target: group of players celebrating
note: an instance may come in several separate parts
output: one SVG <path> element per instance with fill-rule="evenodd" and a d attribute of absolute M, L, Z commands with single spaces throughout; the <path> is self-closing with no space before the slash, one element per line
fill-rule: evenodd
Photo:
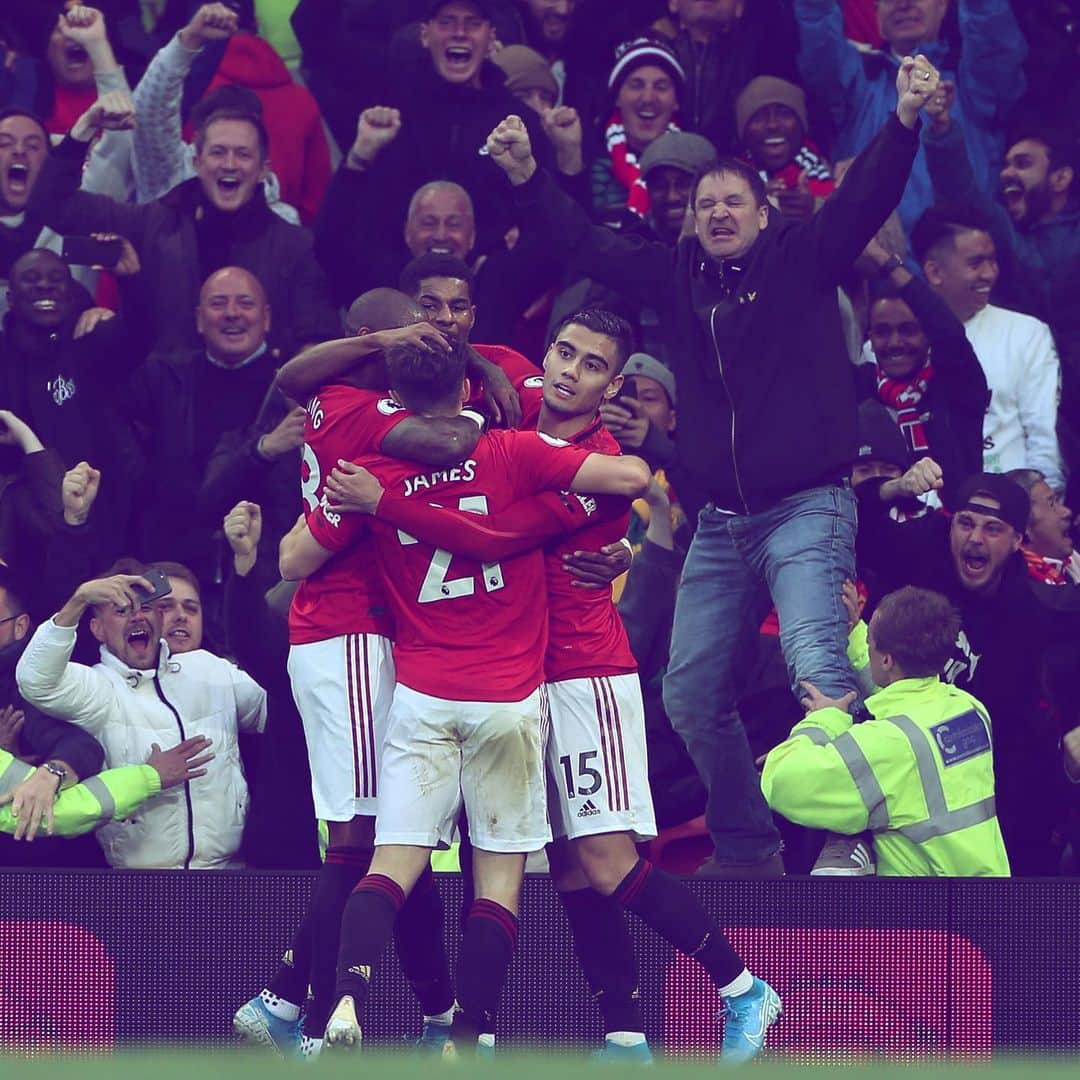
<path fill-rule="evenodd" d="M 483 431 L 483 418 L 467 406 L 481 398 L 467 376 L 470 350 L 424 321 L 424 312 L 405 294 L 381 288 L 361 297 L 349 312 L 358 336 L 319 347 L 288 365 L 311 389 L 301 481 L 307 510 L 281 544 L 281 574 L 301 581 L 291 608 L 289 671 L 309 750 L 315 809 L 328 824 L 330 844 L 305 918 L 268 987 L 238 1010 L 233 1025 L 244 1039 L 304 1057 L 360 1046 L 373 969 L 391 937 L 424 1016 L 420 1048 L 447 1056 L 492 1053 L 498 1004 L 516 944 L 520 893 L 526 855 L 544 847 L 584 973 L 603 1016 L 605 1060 L 648 1063 L 633 944 L 622 909 L 630 909 L 676 948 L 702 963 L 723 1001 L 722 1060 L 736 1064 L 756 1056 L 782 1008 L 775 990 L 749 972 L 716 923 L 681 882 L 639 857 L 635 843 L 656 835 L 648 778 L 643 708 L 636 664 L 609 589 L 581 589 L 563 567 L 566 554 L 599 549 L 625 536 L 631 499 L 644 495 L 651 480 L 645 461 L 622 454 L 597 411 L 618 392 L 633 340 L 625 320 L 597 308 L 578 312 L 560 325 L 545 355 L 542 375 L 522 358 L 501 362 L 520 397 L 521 429 Z M 442 904 L 430 870 L 431 851 L 448 845 L 459 828 L 466 891 L 458 965 L 452 978 L 444 949 Z"/>

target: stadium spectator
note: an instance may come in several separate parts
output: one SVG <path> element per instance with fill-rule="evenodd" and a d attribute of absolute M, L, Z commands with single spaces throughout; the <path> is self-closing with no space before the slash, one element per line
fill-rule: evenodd
<path fill-rule="evenodd" d="M 13 569 L 22 580 L 35 580 L 42 570 L 42 543 L 58 527 L 60 512 L 59 494 L 64 471 L 63 463 L 55 450 L 44 446 L 34 431 L 10 410 L 0 410 L 0 562 Z"/>
<path fill-rule="evenodd" d="M 180 563 L 165 561 L 150 564 L 149 569 L 158 570 L 166 575 L 171 589 L 166 596 L 155 602 L 162 615 L 162 627 L 161 636 L 168 646 L 171 654 L 180 654 L 197 651 L 203 647 L 203 615 L 199 581 L 191 571 Z"/>
<path fill-rule="evenodd" d="M 700 179 L 693 196 L 696 236 L 681 240 L 674 253 L 665 245 L 620 237 L 592 223 L 536 166 L 523 125 L 509 117 L 488 138 L 489 153 L 509 176 L 525 219 L 564 261 L 659 309 L 671 333 L 671 356 L 680 400 L 678 461 L 710 503 L 701 514 L 682 579 L 664 701 L 710 789 L 709 823 L 717 849 L 711 869 L 734 874 L 782 874 L 779 838 L 760 791 L 744 729 L 734 709 L 736 654 L 766 581 L 777 609 L 792 688 L 804 678 L 828 682 L 828 693 L 841 694 L 855 686 L 846 655 L 846 623 L 840 599 L 842 581 L 854 575 L 855 508 L 847 478 L 856 437 L 854 390 L 842 343 L 836 286 L 898 200 L 917 147 L 916 124 L 920 107 L 937 88 L 937 71 L 922 57 L 904 62 L 898 76 L 898 111 L 852 170 L 834 198 L 806 225 L 771 219 L 761 178 L 741 160 L 726 159 Z M 793 349 L 804 359 L 795 369 L 789 362 Z M 788 451 L 794 439 L 801 446 L 797 461 Z"/>
<path fill-rule="evenodd" d="M 0 749 L 18 759 L 36 764 L 23 778 L 3 783 L 4 795 L 15 799 L 14 806 L 24 830 L 46 816 L 58 793 L 99 772 L 105 757 L 100 744 L 90 735 L 66 721 L 46 715 L 26 702 L 19 693 L 15 677 L 16 667 L 28 643 L 32 625 L 18 580 L 7 566 L 0 567 L 0 703 Z M 103 866 L 97 844 L 51 842 L 43 838 L 31 848 L 18 846 L 0 838 L 0 865 Z M 23 834 L 33 841 L 35 829 Z"/>
<path fill-rule="evenodd" d="M 250 27 L 239 27 L 241 31 L 228 37 L 224 54 L 205 92 L 210 96 L 220 87 L 246 87 L 255 93 L 262 106 L 262 116 L 269 138 L 269 158 L 280 184 L 281 198 L 298 209 L 302 223 L 309 225 L 313 222 L 331 176 L 329 148 L 317 105 L 309 90 L 294 81 L 284 63 L 271 44 L 252 33 Z M 199 47 L 198 27 L 202 9 L 176 39 L 181 49 L 193 50 Z M 209 5 L 220 15 L 231 14 L 225 4 Z"/>
<path fill-rule="evenodd" d="M 849 715 L 855 694 L 830 701 L 807 681 L 803 703 L 808 715 L 792 729 L 790 737 L 766 756 L 762 779 L 766 799 L 775 811 L 805 826 L 849 834 L 871 830 L 879 875 L 940 877 L 1009 876 L 1009 864 L 995 810 L 991 718 L 982 704 L 968 693 L 942 682 L 939 675 L 954 646 L 961 621 L 945 596 L 909 586 L 882 598 L 868 627 L 869 664 L 877 691 L 866 699 L 860 725 Z"/>
<path fill-rule="evenodd" d="M 686 132 L 669 131 L 662 134 L 647 147 L 641 158 L 641 173 L 649 198 L 649 210 L 646 221 L 655 236 L 672 246 L 676 244 L 685 227 L 694 177 L 716 160 L 716 152 L 711 143 L 701 136 Z"/>
<path fill-rule="evenodd" d="M 202 650 L 175 658 L 161 641 L 162 616 L 152 602 L 143 602 L 154 593 L 139 564 L 127 562 L 134 573 L 120 572 L 83 583 L 54 616 L 36 630 L 17 665 L 16 676 L 23 698 L 44 712 L 70 721 L 101 740 L 108 768 L 142 763 L 157 742 L 202 735 L 213 741 L 214 757 L 205 774 L 184 790 L 158 800 L 134 821 L 104 825 L 97 835 L 111 865 L 118 868 L 219 869 L 236 868 L 248 798 L 237 742 L 239 730 L 262 731 L 266 718 L 266 692 L 234 665 Z M 100 662 L 92 668 L 69 661 L 79 624 L 87 608 L 93 610 L 89 628 L 101 645 Z"/>
<path fill-rule="evenodd" d="M 158 349 L 182 349 L 197 344 L 197 330 L 190 313 L 197 307 L 200 285 L 209 274 L 229 265 L 242 266 L 261 280 L 275 313 L 275 341 L 285 352 L 333 332 L 337 324 L 324 277 L 312 255 L 310 234 L 286 223 L 268 209 L 262 187 L 267 155 L 267 135 L 260 121 L 248 113 L 220 110 L 205 118 L 196 135 L 196 176 L 159 200 L 137 207 L 78 190 L 81 167 L 88 144 L 100 130 L 123 130 L 134 125 L 134 108 L 128 96 L 110 94 L 98 100 L 76 123 L 42 168 L 29 205 L 55 230 L 65 233 L 114 232 L 131 240 L 143 267 L 135 282 L 138 300 Z"/>
<path fill-rule="evenodd" d="M 958 319 L 925 282 L 910 273 L 899 256 L 891 255 L 875 238 L 863 254 L 877 266 L 880 277 L 871 289 L 869 339 L 863 349 L 863 362 L 855 369 L 858 400 L 879 399 L 904 436 L 910 461 L 928 454 L 941 465 L 948 483 L 983 469 L 983 423 L 990 399 L 985 375 Z"/>
<path fill-rule="evenodd" d="M 912 249 L 930 284 L 960 321 L 984 371 L 991 396 L 984 423 L 984 468 L 992 473 L 1023 467 L 1040 469 L 1059 492 L 1065 485 L 1056 431 L 1061 366 L 1049 327 L 1037 319 L 990 304 L 990 295 L 998 278 L 997 252 L 985 218 L 977 209 L 960 206 L 936 206 L 925 212 L 912 232 Z"/>
<path fill-rule="evenodd" d="M 60 12 L 48 40 L 46 56 L 48 69 L 52 78 L 52 96 L 51 107 L 44 120 L 46 129 L 52 134 L 64 135 L 85 111 L 91 107 L 98 96 L 95 75 L 100 64 L 107 59 L 115 67 L 115 61 L 107 42 L 100 48 L 100 39 L 94 42 L 100 49 L 88 50 L 85 38 L 86 24 L 95 20 L 88 14 L 96 10 L 79 4 Z"/>
<path fill-rule="evenodd" d="M 808 136 L 809 123 L 805 95 L 801 88 L 785 80 L 769 76 L 758 76 L 743 89 L 735 103 L 736 131 L 747 158 L 760 172 L 770 196 L 784 215 L 795 220 L 808 220 L 835 188 L 831 166 Z"/>
<path fill-rule="evenodd" d="M 680 111 L 680 125 L 709 139 L 723 155 L 736 150 L 737 130 L 734 120 L 738 95 L 757 75 L 775 76 L 793 82 L 797 80 L 796 57 L 799 36 L 789 5 L 781 0 L 713 0 L 703 3 L 698 0 L 669 0 L 670 17 L 654 24 L 654 29 L 668 38 L 686 76 Z"/>
<path fill-rule="evenodd" d="M 522 45 L 510 45 L 501 49 L 493 58 L 495 63 L 505 73 L 507 89 L 521 102 L 540 115 L 555 107 L 559 101 L 561 87 L 544 57 L 534 50 Z"/>
<path fill-rule="evenodd" d="M 1030 509 L 1021 550 L 1030 575 L 1034 580 L 1055 585 L 1080 584 L 1080 557 L 1076 553 L 1072 534 L 1073 512 L 1056 494 L 1039 471 L 1031 469 L 1017 469 L 1007 472 L 1007 477 L 1017 483 L 1028 493 Z"/>
<path fill-rule="evenodd" d="M 50 149 L 50 140 L 40 120 L 34 114 L 13 108 L 5 108 L 0 113 L 0 318 L 7 312 L 8 300 L 6 287 L 12 265 L 24 254 L 36 247 L 57 247 L 60 239 L 45 227 L 40 215 L 27 210 L 32 192 Z"/>
<path fill-rule="evenodd" d="M 949 48 L 939 37 L 948 0 L 877 0 L 879 27 L 886 44 L 868 53 L 844 37 L 842 12 L 838 0 L 795 0 L 794 8 L 800 31 L 799 66 L 808 93 L 826 107 L 839 133 L 833 155 L 843 159 L 859 152 L 871 141 L 895 106 L 894 88 L 895 72 L 903 57 L 919 52 L 943 71 L 943 78 L 956 83 L 956 106 L 980 186 L 990 188 L 993 165 L 1003 150 L 1001 133 L 1010 109 L 1023 94 L 1025 84 L 1022 66 L 1027 49 L 1008 0 L 958 0 L 961 47 L 956 71 L 948 70 Z M 920 215 L 935 201 L 924 155 L 920 152 L 898 209 L 905 231 L 910 232 Z"/>
<path fill-rule="evenodd" d="M 638 352 L 630 356 L 623 370 L 623 391 L 615 399 L 601 403 L 600 413 L 605 425 L 624 450 L 641 454 L 654 470 L 670 466 L 676 457 L 673 439 L 676 422 L 676 391 L 674 375 L 667 367 L 654 357 Z"/>
<path fill-rule="evenodd" d="M 148 477 L 170 476 L 169 485 L 151 484 L 140 509 L 141 549 L 154 557 L 167 556 L 187 564 L 202 582 L 219 582 L 219 545 L 213 537 L 225 512 L 240 497 L 251 494 L 265 500 L 268 530 L 280 537 L 294 521 L 299 505 L 292 481 L 303 437 L 304 409 L 289 405 L 273 388 L 278 356 L 268 346 L 272 312 L 259 279 L 245 269 L 229 265 L 208 276 L 202 288 L 195 320 L 203 346 L 183 353 L 155 353 L 131 380 L 129 401 Z"/>
<path fill-rule="evenodd" d="M 591 171 L 592 207 L 597 215 L 624 208 L 637 217 L 644 218 L 649 211 L 649 195 L 641 174 L 640 159 L 647 147 L 665 132 L 678 130 L 677 114 L 685 87 L 685 71 L 670 47 L 658 39 L 638 38 L 619 46 L 608 81 L 612 111 L 605 123 L 603 134 L 605 152 L 596 158 Z"/>
<path fill-rule="evenodd" d="M 527 42 L 548 67 L 555 85 L 555 96 L 551 106 L 560 104 L 567 81 L 566 49 L 572 34 L 572 24 L 578 0 L 519 0 Z M 501 59 L 497 55 L 496 62 L 503 66 Z M 508 75 L 508 85 L 512 82 Z"/>
<path fill-rule="evenodd" d="M 236 28 L 236 13 L 221 3 L 202 5 L 187 25 L 169 40 L 154 57 L 133 93 L 137 121 L 132 140 L 131 168 L 135 203 L 144 204 L 163 196 L 183 182 L 197 175 L 194 144 L 186 140 L 182 116 L 182 97 L 186 79 L 199 58 L 216 42 L 226 41 Z M 263 118 L 263 104 L 255 92 L 248 87 L 226 84 L 205 95 L 192 109 L 189 124 L 197 130 L 204 119 L 219 109 L 235 110 Z M 282 183 L 274 169 L 266 168 L 263 184 L 267 205 L 286 222 L 297 225 L 301 218 L 294 206 L 282 201 Z"/>
<path fill-rule="evenodd" d="M 1033 588 L 1018 550 L 1030 515 L 1030 502 L 1023 488 L 999 474 L 975 474 L 958 485 L 952 519 L 936 513 L 903 524 L 889 519 L 888 508 L 892 499 L 920 495 L 941 485 L 940 469 L 929 459 L 921 459 L 898 480 L 869 480 L 859 487 L 859 561 L 873 571 L 885 592 L 909 584 L 941 592 L 957 607 L 962 620 L 953 652 L 942 669 L 942 679 L 971 693 L 985 705 L 992 719 L 998 815 L 1013 872 L 1018 875 L 1054 873 L 1057 861 L 1050 837 L 1055 826 L 1052 786 L 1060 775 L 1056 731 L 1049 730 L 1040 707 L 1040 672 L 1044 653 L 1054 642 L 1074 640 L 1078 632 L 1077 613 L 1050 606 Z M 1033 790 L 1045 791 L 1047 799 L 1032 800 Z"/>

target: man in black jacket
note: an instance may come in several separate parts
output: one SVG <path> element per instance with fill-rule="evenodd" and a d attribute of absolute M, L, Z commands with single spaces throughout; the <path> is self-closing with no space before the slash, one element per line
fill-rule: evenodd
<path fill-rule="evenodd" d="M 193 315 L 204 278 L 225 266 L 240 266 L 259 277 L 275 313 L 274 344 L 289 354 L 299 347 L 334 335 L 339 320 L 331 302 L 327 282 L 314 257 L 310 232 L 282 220 L 267 207 L 262 181 L 269 163 L 268 137 L 259 117 L 235 109 L 211 112 L 196 131 L 195 177 L 181 184 L 160 199 L 143 205 L 128 204 L 79 190 L 84 157 L 97 132 L 134 126 L 134 108 L 126 94 L 108 93 L 79 118 L 43 166 L 27 208 L 58 233 L 83 236 L 94 232 L 116 233 L 131 240 L 143 267 L 133 286 L 158 350 L 184 349 L 199 343 Z"/>
<path fill-rule="evenodd" d="M 846 654 L 846 619 L 841 600 L 842 582 L 854 575 L 855 502 L 847 479 L 856 446 L 855 394 L 841 329 L 836 286 L 899 200 L 917 149 L 917 115 L 937 86 L 938 74 L 925 58 L 906 58 L 899 71 L 897 113 L 852 167 L 843 186 L 812 221 L 800 225 L 771 217 L 760 176 L 740 161 L 726 158 L 699 178 L 692 196 L 696 235 L 682 240 L 675 249 L 598 228 L 537 169 L 523 124 L 511 116 L 488 139 L 489 154 L 511 179 L 526 228 L 538 230 L 565 261 L 627 294 L 653 303 L 668 329 L 679 400 L 678 459 L 681 468 L 708 499 L 682 575 L 664 695 L 666 708 L 711 792 L 707 818 L 717 851 L 710 870 L 731 876 L 782 874 L 779 836 L 763 799 L 744 730 L 734 709 L 736 655 L 769 593 L 778 611 L 783 649 L 793 690 L 823 678 L 835 698 L 857 688 Z"/>
<path fill-rule="evenodd" d="M 20 813 L 30 824 L 41 819 L 61 788 L 67 788 L 100 772 L 105 753 L 97 740 L 71 723 L 45 715 L 23 701 L 16 684 L 15 668 L 29 639 L 31 622 L 15 578 L 7 568 L 0 565 L 0 747 L 22 759 L 42 762 L 31 777 L 11 789 L 0 774 L 0 796 L 15 791 Z M 6 836 L 0 837 L 0 866 L 105 866 L 99 848 L 91 837 L 72 840 L 48 839 L 43 826 L 34 843 L 19 843 Z"/>

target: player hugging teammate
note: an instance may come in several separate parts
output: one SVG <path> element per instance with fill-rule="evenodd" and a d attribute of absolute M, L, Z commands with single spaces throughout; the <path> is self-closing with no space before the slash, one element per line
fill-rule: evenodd
<path fill-rule="evenodd" d="M 310 584 L 335 573 L 363 576 L 362 603 L 387 619 L 365 630 L 345 627 L 310 665 L 297 662 L 311 644 L 297 645 L 289 667 L 309 742 L 318 812 L 352 810 L 349 795 L 375 794 L 375 825 L 373 855 L 360 833 L 345 835 L 350 874 L 325 869 L 311 904 L 322 909 L 317 948 L 298 931 L 291 966 L 237 1014 L 237 1028 L 250 1040 L 274 1044 L 282 1051 L 359 1047 L 371 972 L 392 935 L 425 1016 L 421 1045 L 449 1056 L 490 1051 L 499 1001 L 517 939 L 517 914 L 525 855 L 546 845 L 553 882 L 563 902 L 586 978 L 604 1016 L 606 1061 L 651 1061 L 641 1016 L 636 959 L 622 909 L 630 909 L 675 947 L 703 964 L 724 1002 L 724 1062 L 752 1059 L 781 1010 L 778 995 L 745 968 L 721 930 L 684 885 L 638 856 L 634 842 L 654 836 L 642 702 L 635 661 L 609 590 L 581 588 L 563 567 L 564 555 L 601 549 L 625 535 L 630 499 L 644 494 L 650 478 L 644 461 L 623 455 L 599 418 L 599 405 L 617 394 L 632 344 L 626 321 L 602 310 L 586 310 L 569 317 L 557 330 L 539 375 L 516 379 L 526 431 L 489 431 L 461 458 L 431 464 L 395 457 L 394 427 L 427 424 L 429 436 L 459 415 L 470 393 L 462 347 L 429 340 L 390 342 L 383 358 L 391 396 L 336 384 L 318 392 L 323 432 L 308 424 L 308 513 L 282 544 L 283 572 L 308 578 L 297 597 L 308 620 L 325 621 L 319 607 L 349 607 L 346 591 L 328 589 L 312 601 Z M 430 851 L 449 843 L 464 808 L 472 847 L 472 885 L 453 984 L 443 954 L 441 909 L 430 876 Z M 296 1019 L 309 971 L 316 999 L 300 1045 Z M 327 939 L 340 927 L 336 985 L 327 992 Z M 322 777 L 343 795 L 336 808 L 318 799 Z M 324 448 L 327 424 L 340 428 L 340 437 Z M 364 466 L 333 469 L 339 457 Z"/>

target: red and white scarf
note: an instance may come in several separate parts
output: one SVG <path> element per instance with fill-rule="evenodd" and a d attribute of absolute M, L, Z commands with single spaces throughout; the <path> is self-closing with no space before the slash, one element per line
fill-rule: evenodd
<path fill-rule="evenodd" d="M 920 410 L 919 406 L 927 390 L 934 371 L 929 363 L 918 372 L 906 379 L 889 378 L 877 364 L 877 391 L 879 399 L 890 409 L 895 412 L 897 424 L 904 436 L 911 453 L 925 453 L 930 449 L 924 425 L 929 418 L 929 413 Z"/>
<path fill-rule="evenodd" d="M 608 122 L 605 131 L 605 143 L 611 159 L 613 174 L 620 184 L 628 190 L 626 208 L 643 219 L 649 210 L 649 197 L 636 154 L 629 148 L 620 109 L 616 108 Z M 679 131 L 679 126 L 670 121 L 667 131 Z"/>
<path fill-rule="evenodd" d="M 1022 546 L 1021 551 L 1030 577 L 1035 580 L 1050 585 L 1069 585 L 1070 581 L 1066 573 L 1065 565 L 1063 561 L 1040 555 Z"/>

